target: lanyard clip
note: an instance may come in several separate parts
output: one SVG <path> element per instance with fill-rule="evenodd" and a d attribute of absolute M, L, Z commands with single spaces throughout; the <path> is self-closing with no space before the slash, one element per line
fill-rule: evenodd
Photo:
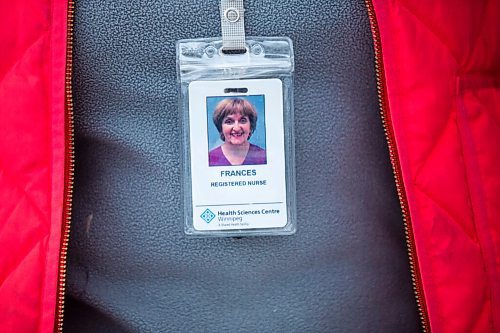
<path fill-rule="evenodd" d="M 244 22 L 244 11 L 243 0 L 221 0 L 220 5 L 221 26 L 223 43 L 222 52 L 225 54 L 241 54 L 246 53 Z"/>

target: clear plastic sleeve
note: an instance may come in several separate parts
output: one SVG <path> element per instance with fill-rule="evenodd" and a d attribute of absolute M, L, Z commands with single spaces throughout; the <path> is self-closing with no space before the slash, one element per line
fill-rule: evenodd
<path fill-rule="evenodd" d="M 294 63 L 292 41 L 285 37 L 246 37 L 246 52 L 242 54 L 225 54 L 222 49 L 222 39 L 206 39 L 182 40 L 177 42 L 177 65 L 180 88 L 180 110 L 184 158 L 182 166 L 183 175 L 184 225 L 186 234 L 197 236 L 214 236 L 287 235 L 295 233 L 296 225 L 293 102 L 293 79 Z"/>

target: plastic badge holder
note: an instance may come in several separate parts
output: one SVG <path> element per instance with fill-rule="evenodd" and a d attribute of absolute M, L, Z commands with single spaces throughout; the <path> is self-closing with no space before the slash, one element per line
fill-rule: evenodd
<path fill-rule="evenodd" d="M 198 236 L 292 235 L 296 230 L 293 104 L 293 76 L 294 64 L 292 42 L 289 38 L 264 38 L 250 37 L 245 40 L 244 54 L 224 54 L 222 39 L 181 40 L 177 44 L 178 76 L 181 88 L 180 107 L 183 149 L 183 187 L 185 223 L 185 234 Z"/>

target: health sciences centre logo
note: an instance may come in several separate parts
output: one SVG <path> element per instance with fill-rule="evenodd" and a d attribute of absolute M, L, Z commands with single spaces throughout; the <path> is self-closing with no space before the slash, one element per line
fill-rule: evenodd
<path fill-rule="evenodd" d="M 200 216 L 207 224 L 211 222 L 216 216 L 210 209 L 206 209 Z"/>

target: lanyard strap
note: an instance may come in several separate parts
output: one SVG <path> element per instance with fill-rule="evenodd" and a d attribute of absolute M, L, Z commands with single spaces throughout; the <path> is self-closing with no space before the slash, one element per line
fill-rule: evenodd
<path fill-rule="evenodd" d="M 244 11 L 243 0 L 221 0 L 220 5 L 221 24 L 223 45 L 223 52 L 228 53 L 246 53 L 245 42 L 244 17 Z"/>

